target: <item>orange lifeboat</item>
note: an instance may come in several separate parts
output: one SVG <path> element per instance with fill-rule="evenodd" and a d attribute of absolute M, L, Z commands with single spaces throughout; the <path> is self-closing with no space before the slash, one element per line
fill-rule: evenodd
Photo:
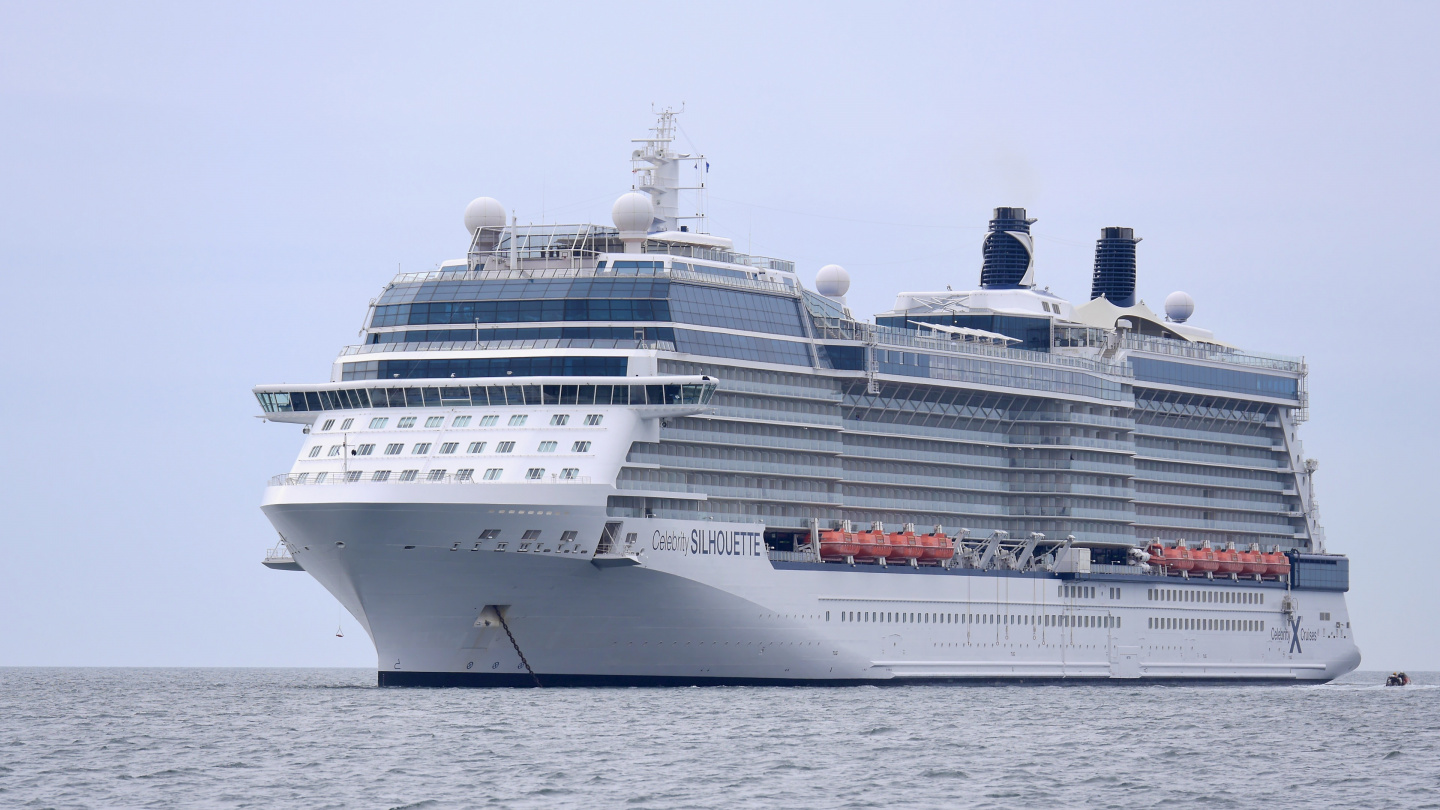
<path fill-rule="evenodd" d="M 1165 548 L 1162 542 L 1157 538 L 1144 550 L 1150 555 L 1149 564 L 1157 566 L 1163 566 L 1167 564 L 1165 557 Z"/>
<path fill-rule="evenodd" d="M 938 562 L 954 558 L 955 550 L 953 541 L 937 526 L 931 534 L 920 536 L 919 540 L 923 549 L 922 562 Z"/>
<path fill-rule="evenodd" d="M 1195 569 L 1195 561 L 1192 552 L 1183 539 L 1178 541 L 1174 547 L 1164 548 L 1163 564 L 1178 571 L 1189 571 Z"/>
<path fill-rule="evenodd" d="M 1235 548 L 1233 542 L 1229 542 L 1224 549 L 1215 552 L 1219 572 L 1229 574 L 1238 574 L 1245 569 L 1239 553 Z"/>
<path fill-rule="evenodd" d="M 848 557 L 861 556 L 861 546 L 854 533 L 836 530 L 819 532 L 820 548 L 820 553 L 822 560 L 843 560 Z"/>
<path fill-rule="evenodd" d="M 1267 571 L 1268 567 L 1265 562 L 1258 544 L 1251 544 L 1249 550 L 1239 553 L 1243 568 L 1243 573 L 1250 575 L 1259 574 L 1264 575 Z"/>
<path fill-rule="evenodd" d="M 920 538 L 913 532 L 913 526 L 907 525 L 905 532 L 888 534 L 889 558 L 918 559 L 924 555 L 926 549 L 921 545 Z"/>
<path fill-rule="evenodd" d="M 889 557 L 889 546 L 883 530 L 878 528 L 878 524 L 867 531 L 858 532 L 855 537 L 859 550 L 857 557 L 871 560 Z"/>
<path fill-rule="evenodd" d="M 1266 564 L 1266 575 L 1274 577 L 1288 576 L 1290 572 L 1290 562 L 1288 556 L 1281 552 L 1278 545 L 1274 545 L 1270 553 L 1261 555 Z"/>
<path fill-rule="evenodd" d="M 1218 571 L 1220 564 L 1215 551 L 1207 540 L 1202 542 L 1201 547 L 1192 551 L 1192 557 L 1195 571 L 1208 573 Z"/>

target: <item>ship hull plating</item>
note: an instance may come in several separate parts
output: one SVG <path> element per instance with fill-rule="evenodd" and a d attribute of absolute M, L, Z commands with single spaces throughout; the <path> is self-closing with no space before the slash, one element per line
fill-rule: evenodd
<path fill-rule="evenodd" d="M 535 505 L 366 501 L 358 491 L 347 502 L 301 502 L 280 490 L 263 507 L 304 568 L 340 600 L 368 632 L 376 647 L 382 686 L 494 686 L 916 683 L 921 682 L 1322 682 L 1354 669 L 1359 662 L 1342 592 L 1288 591 L 1276 583 L 1191 581 L 1151 576 L 1086 575 L 772 561 L 757 524 L 605 517 L 602 497 L 574 505 Z M 485 541 L 487 529 L 502 537 L 576 535 L 570 544 Z M 618 524 L 612 553 L 595 555 L 607 523 Z"/>

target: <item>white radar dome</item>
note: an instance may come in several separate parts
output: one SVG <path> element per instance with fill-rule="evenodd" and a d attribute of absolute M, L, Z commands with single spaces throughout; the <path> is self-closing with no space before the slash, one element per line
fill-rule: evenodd
<path fill-rule="evenodd" d="M 612 207 L 612 221 L 621 232 L 648 232 L 654 218 L 654 207 L 648 195 L 636 192 L 629 192 L 619 197 Z"/>
<path fill-rule="evenodd" d="M 1178 323 L 1184 323 L 1193 315 L 1195 307 L 1194 298 L 1187 293 L 1182 291 L 1174 291 L 1164 300 L 1164 307 L 1167 317 L 1172 321 Z"/>
<path fill-rule="evenodd" d="M 464 222 L 467 229 L 472 235 L 479 229 L 483 227 L 503 227 L 506 223 L 506 215 L 504 207 L 498 200 L 488 197 L 480 197 L 470 202 L 467 206 L 464 213 Z"/>
<path fill-rule="evenodd" d="M 845 296 L 849 289 L 851 281 L 849 273 L 842 266 L 835 264 L 824 265 L 818 272 L 815 281 L 817 292 L 828 297 L 837 298 Z"/>

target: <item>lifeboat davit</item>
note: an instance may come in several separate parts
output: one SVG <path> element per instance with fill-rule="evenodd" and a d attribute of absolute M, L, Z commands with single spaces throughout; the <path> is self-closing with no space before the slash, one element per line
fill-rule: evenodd
<path fill-rule="evenodd" d="M 911 529 L 905 532 L 889 534 L 887 538 L 890 558 L 918 559 L 924 555 L 925 549 L 921 544 L 918 536 Z"/>
<path fill-rule="evenodd" d="M 1277 544 L 1270 552 L 1261 555 L 1266 564 L 1266 575 L 1276 577 L 1288 576 L 1290 572 L 1290 562 L 1288 556 L 1281 552 Z"/>
<path fill-rule="evenodd" d="M 1192 551 L 1186 545 L 1184 540 L 1178 540 L 1176 546 L 1164 549 L 1164 556 L 1163 560 L 1165 565 L 1178 571 L 1189 571 L 1195 569 L 1195 562 Z"/>
<path fill-rule="evenodd" d="M 1215 551 L 1206 540 L 1202 542 L 1201 547 L 1192 551 L 1191 553 L 1194 564 L 1193 570 L 1206 573 L 1218 571 L 1220 564 Z"/>
<path fill-rule="evenodd" d="M 889 556 L 889 545 L 883 530 L 872 527 L 871 530 L 859 532 L 855 537 L 859 550 L 857 557 L 868 559 L 879 559 Z"/>
<path fill-rule="evenodd" d="M 920 536 L 919 540 L 923 549 L 922 562 L 938 562 L 954 558 L 955 550 L 953 541 L 937 526 L 931 534 Z"/>
<path fill-rule="evenodd" d="M 822 560 L 842 560 L 848 557 L 861 556 L 861 547 L 854 533 L 836 530 L 819 532 L 820 546 L 820 553 Z"/>
<path fill-rule="evenodd" d="M 1224 549 L 1215 552 L 1215 556 L 1218 563 L 1217 569 L 1220 573 L 1239 574 L 1245 569 L 1239 553 L 1235 548 L 1233 542 L 1229 542 Z"/>
<path fill-rule="evenodd" d="M 1258 544 L 1251 544 L 1249 550 L 1239 553 L 1243 568 L 1243 573 L 1251 575 L 1267 573 L 1268 567 L 1264 560 Z"/>

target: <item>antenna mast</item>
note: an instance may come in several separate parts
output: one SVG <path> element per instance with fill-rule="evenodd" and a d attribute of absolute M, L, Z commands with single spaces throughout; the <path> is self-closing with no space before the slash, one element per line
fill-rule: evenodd
<path fill-rule="evenodd" d="M 705 185 L 702 179 L 698 186 L 684 186 L 680 185 L 679 170 L 681 161 L 694 161 L 697 169 L 706 156 L 676 153 L 671 147 L 677 126 L 675 116 L 685 111 L 683 105 L 678 111 L 668 106 L 656 111 L 652 105 L 652 110 L 657 116 L 657 124 L 651 128 L 652 137 L 631 140 L 640 146 L 632 151 L 631 160 L 635 182 L 631 188 L 649 194 L 656 211 L 650 232 L 679 230 L 681 220 L 699 220 L 702 227 L 705 219 L 703 193 Z M 699 192 L 701 210 L 692 216 L 681 216 L 680 211 L 680 192 L 687 190 Z"/>

